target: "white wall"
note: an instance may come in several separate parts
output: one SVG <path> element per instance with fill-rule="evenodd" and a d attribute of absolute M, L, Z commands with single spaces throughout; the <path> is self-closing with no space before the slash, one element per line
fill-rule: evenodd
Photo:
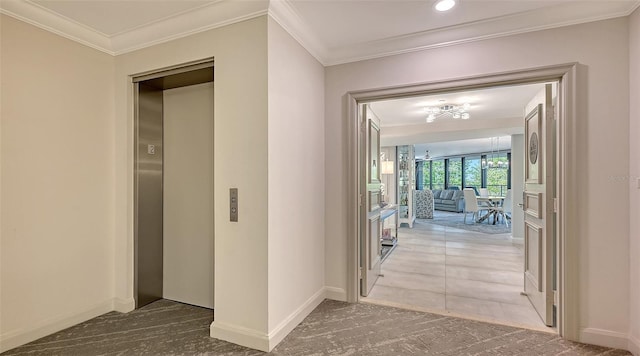
<path fill-rule="evenodd" d="M 116 57 L 115 107 L 116 111 L 115 132 L 116 215 L 115 219 L 116 247 L 116 292 L 118 297 L 129 300 L 133 295 L 133 224 L 132 220 L 133 154 L 133 94 L 130 75 L 211 57 L 215 59 L 214 120 L 214 183 L 215 285 L 215 319 L 211 331 L 212 336 L 248 346 L 263 349 L 267 349 L 267 278 L 268 186 L 266 176 L 268 165 L 267 136 L 267 18 L 262 17 L 211 30 Z M 239 222 L 229 222 L 229 188 L 239 188 Z"/>
<path fill-rule="evenodd" d="M 213 174 L 213 109 L 214 83 L 206 83 L 167 90 L 163 91 L 163 281 L 163 298 L 209 308 L 214 307 L 214 230 L 213 191 L 214 187 Z"/>
<path fill-rule="evenodd" d="M 324 179 L 325 162 L 324 143 L 324 68 L 273 19 L 269 17 L 268 28 L 268 89 L 269 93 L 268 154 L 268 172 L 269 212 L 268 223 L 269 245 L 268 249 L 269 269 L 269 331 L 273 336 L 269 347 L 274 346 L 324 298 L 324 203 L 325 186 Z M 264 179 L 264 174 L 256 174 L 253 179 Z"/>
<path fill-rule="evenodd" d="M 524 187 L 524 165 L 525 159 L 524 144 L 524 135 L 520 134 L 515 135 L 511 135 L 511 174 L 512 212 L 511 216 L 512 230 L 512 238 L 524 238 L 524 213 L 522 207 L 517 205 L 523 203 L 522 198 Z"/>
<path fill-rule="evenodd" d="M 629 145 L 629 95 L 628 18 L 610 20 L 486 40 L 371 60 L 334 66 L 326 68 L 326 93 L 325 155 L 332 158 L 326 162 L 326 239 L 328 248 L 326 254 L 326 285 L 344 291 L 346 287 L 347 205 L 347 156 L 346 111 L 344 107 L 344 94 L 350 91 L 436 81 L 578 61 L 585 66 L 580 78 L 582 86 L 580 94 L 585 96 L 579 108 L 579 128 L 577 173 L 582 179 L 575 183 L 580 197 L 577 232 L 580 237 L 579 253 L 580 257 L 579 302 L 581 337 L 583 341 L 621 345 L 625 344 L 629 325 L 629 271 L 629 190 L 627 182 L 615 182 L 610 176 L 628 176 Z"/>
<path fill-rule="evenodd" d="M 630 191 L 630 204 L 629 208 L 630 214 L 630 243 L 629 247 L 630 255 L 630 303 L 630 349 L 634 351 L 635 355 L 640 355 L 640 217 L 640 190 L 638 186 L 640 178 L 640 9 L 636 9 L 630 17 L 629 24 L 629 55 L 630 73 L 629 77 L 630 89 L 630 116 L 629 133 L 630 155 L 629 159 L 630 165 L 629 175 Z"/>
<path fill-rule="evenodd" d="M 111 310 L 113 306 L 113 125 L 113 57 L 6 16 L 2 14 L 1 21 L 1 171 L 1 210 L 0 267 L 1 271 L 0 314 L 0 352 Z"/>

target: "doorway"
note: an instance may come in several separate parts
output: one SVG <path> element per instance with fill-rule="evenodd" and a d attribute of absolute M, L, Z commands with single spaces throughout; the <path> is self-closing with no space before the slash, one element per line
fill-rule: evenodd
<path fill-rule="evenodd" d="M 162 298 L 213 309 L 214 305 L 213 169 L 213 60 L 207 60 L 153 73 L 133 77 L 135 100 L 135 120 L 134 219 L 134 296 L 136 309 Z"/>
<path fill-rule="evenodd" d="M 566 169 L 568 154 L 575 154 L 568 150 L 572 137 L 568 133 L 575 124 L 575 118 L 573 108 L 574 98 L 576 65 L 563 65 L 495 75 L 405 87 L 349 93 L 347 99 L 350 115 L 350 159 L 355 167 L 350 173 L 350 185 L 351 189 L 350 204 L 352 217 L 349 221 L 349 271 L 348 300 L 356 302 L 360 300 L 360 276 L 368 272 L 362 266 L 362 245 L 367 241 L 361 237 L 366 228 L 359 226 L 357 217 L 360 216 L 360 206 L 368 206 L 364 191 L 364 183 L 357 178 L 363 176 L 358 172 L 367 160 L 362 150 L 366 124 L 360 121 L 359 105 L 377 100 L 404 97 L 499 86 L 552 81 L 557 81 L 559 88 L 557 111 L 558 115 L 552 122 L 556 130 L 556 139 L 552 141 L 556 148 L 553 178 L 556 200 L 545 203 L 546 210 L 557 208 L 553 229 L 557 238 L 553 243 L 556 253 L 555 258 L 548 261 L 558 267 L 550 274 L 557 283 L 557 293 L 549 292 L 556 301 L 555 306 L 558 333 L 569 338 L 574 338 L 576 314 L 575 306 L 572 302 L 575 297 L 572 290 L 566 287 L 572 283 L 568 275 L 574 278 L 576 272 L 569 262 L 575 261 L 573 253 L 567 252 L 567 246 L 573 246 L 575 242 L 567 232 L 576 228 L 567 223 L 568 210 L 565 210 L 571 199 L 575 199 L 575 192 L 567 187 L 567 179 L 572 179 L 575 173 Z"/>
<path fill-rule="evenodd" d="M 525 244 L 522 203 L 525 165 L 524 141 L 525 125 L 523 111 L 545 91 L 553 98 L 557 83 L 531 83 L 370 102 L 362 105 L 363 113 L 380 128 L 381 165 L 389 164 L 396 168 L 382 174 L 384 183 L 379 185 L 367 184 L 369 190 L 384 192 L 384 208 L 365 212 L 371 218 L 377 218 L 379 210 L 383 236 L 375 236 L 375 230 L 366 225 L 368 237 L 374 237 L 370 246 L 381 250 L 381 264 L 376 272 L 365 271 L 360 291 L 364 301 L 372 303 L 392 304 L 450 315 L 457 315 L 547 331 L 553 324 L 553 307 L 540 302 L 540 298 L 530 300 L 531 286 L 523 290 L 524 280 L 531 281 L 537 273 L 538 265 L 525 279 L 524 268 L 527 255 L 539 255 L 536 244 Z M 540 160 L 553 165 L 554 159 L 551 150 L 544 150 L 550 159 Z M 369 256 L 365 254 L 363 264 L 368 265 Z M 548 287 L 551 294 L 555 287 L 550 283 Z M 541 222 L 535 221 L 530 226 L 540 226 Z M 527 241 L 538 238 L 529 234 Z M 394 212 L 398 214 L 398 222 L 394 221 Z M 425 108 L 425 114 L 415 108 Z"/>

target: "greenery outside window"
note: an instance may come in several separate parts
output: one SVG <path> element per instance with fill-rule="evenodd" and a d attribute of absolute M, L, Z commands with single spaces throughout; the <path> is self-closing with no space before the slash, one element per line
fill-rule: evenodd
<path fill-rule="evenodd" d="M 482 177 L 481 156 L 470 156 L 465 158 L 464 163 L 464 182 L 465 188 L 469 187 L 479 189 L 482 187 Z"/>
<path fill-rule="evenodd" d="M 448 167 L 447 172 L 448 176 L 447 185 L 447 190 L 453 187 L 457 187 L 458 189 L 462 189 L 462 158 L 451 158 L 447 160 L 448 162 Z"/>
<path fill-rule="evenodd" d="M 433 160 L 431 163 L 431 189 L 433 190 L 444 189 L 445 185 L 445 169 L 444 160 Z"/>

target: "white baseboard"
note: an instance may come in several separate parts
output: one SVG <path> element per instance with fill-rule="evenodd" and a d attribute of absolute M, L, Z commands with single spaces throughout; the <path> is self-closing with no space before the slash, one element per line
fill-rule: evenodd
<path fill-rule="evenodd" d="M 321 288 L 302 305 L 292 313 L 269 333 L 269 352 L 276 346 L 321 303 L 325 298 L 326 292 L 325 288 Z"/>
<path fill-rule="evenodd" d="M 255 330 L 222 322 L 215 321 L 211 324 L 210 331 L 210 336 L 219 339 L 243 346 L 266 352 L 270 352 L 280 342 L 306 317 L 325 299 L 326 289 L 323 287 L 292 313 L 268 334 Z"/>
<path fill-rule="evenodd" d="M 0 353 L 25 344 L 83 322 L 106 313 L 112 311 L 114 306 L 114 299 L 109 299 L 79 312 L 47 319 L 38 322 L 29 327 L 7 332 L 0 335 Z"/>
<path fill-rule="evenodd" d="M 628 335 L 623 333 L 594 328 L 584 328 L 580 330 L 579 342 L 613 348 L 626 350 L 629 345 Z"/>
<path fill-rule="evenodd" d="M 122 313 L 127 313 L 134 310 L 135 308 L 135 300 L 132 298 L 126 299 L 118 298 L 114 298 L 113 301 L 113 310 Z"/>
<path fill-rule="evenodd" d="M 635 356 L 640 356 L 640 339 L 633 337 L 635 336 L 629 335 L 628 342 L 628 351 L 629 351 Z"/>
<path fill-rule="evenodd" d="M 325 298 L 340 301 L 347 301 L 347 295 L 346 290 L 341 288 L 325 286 Z"/>
<path fill-rule="evenodd" d="M 226 341 L 243 346 L 261 351 L 268 352 L 269 346 L 269 342 L 268 335 L 259 331 L 247 328 L 225 323 L 218 321 L 213 321 L 210 327 L 210 337 Z"/>

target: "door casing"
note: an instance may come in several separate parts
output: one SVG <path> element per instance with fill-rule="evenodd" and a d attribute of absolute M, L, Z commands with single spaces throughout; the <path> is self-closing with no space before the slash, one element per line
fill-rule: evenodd
<path fill-rule="evenodd" d="M 577 189 L 574 183 L 578 179 L 576 165 L 578 151 L 576 150 L 578 105 L 583 105 L 584 101 L 578 99 L 580 64 L 570 63 L 484 75 L 402 86 L 348 92 L 346 96 L 348 131 L 348 209 L 347 226 L 348 230 L 347 247 L 347 302 L 359 302 L 359 265 L 360 243 L 359 202 L 362 182 L 360 178 L 361 156 L 360 150 L 362 137 L 358 117 L 358 104 L 385 99 L 431 94 L 455 90 L 467 90 L 498 86 L 550 81 L 558 81 L 558 117 L 556 121 L 556 187 L 558 202 L 556 233 L 556 273 L 558 300 L 557 311 L 557 330 L 559 335 L 565 339 L 577 341 L 579 326 L 578 301 L 578 265 L 577 216 L 576 211 Z"/>

